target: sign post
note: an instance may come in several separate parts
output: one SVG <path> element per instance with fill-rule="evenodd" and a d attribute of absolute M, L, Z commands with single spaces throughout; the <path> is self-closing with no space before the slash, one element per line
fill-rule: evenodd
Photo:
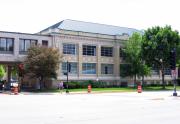
<path fill-rule="evenodd" d="M 68 80 L 69 72 L 71 72 L 71 64 L 67 61 L 66 65 L 67 63 L 67 72 L 63 74 L 67 76 L 66 91 L 66 93 L 69 93 L 68 86 Z"/>
<path fill-rule="evenodd" d="M 176 50 L 177 49 L 173 48 L 170 53 L 170 62 L 171 74 L 174 81 L 174 89 L 173 96 L 177 96 L 176 89 L 176 82 L 177 74 L 176 70 L 177 72 L 176 65 Z"/>
<path fill-rule="evenodd" d="M 177 73 L 177 69 L 173 70 L 171 72 L 172 77 L 174 81 L 174 89 L 173 96 L 177 96 L 176 87 L 176 83 Z"/>

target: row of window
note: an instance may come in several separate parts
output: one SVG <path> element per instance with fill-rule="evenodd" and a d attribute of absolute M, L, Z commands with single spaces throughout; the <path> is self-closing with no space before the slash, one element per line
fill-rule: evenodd
<path fill-rule="evenodd" d="M 82 74 L 96 74 L 96 63 L 83 63 L 82 66 Z M 101 64 L 101 74 L 113 74 L 113 64 Z M 69 63 L 71 67 L 70 71 L 69 73 L 73 74 L 77 74 L 78 72 L 78 66 L 76 62 L 73 62 Z M 65 73 L 67 72 L 67 63 L 65 62 L 63 63 L 62 64 L 62 72 Z"/>
<path fill-rule="evenodd" d="M 12 38 L 0 38 L 0 51 L 8 51 L 13 52 L 14 48 L 13 45 L 14 47 L 14 39 Z M 32 39 L 19 39 L 19 49 L 20 53 L 24 53 L 25 52 L 33 45 L 37 45 L 37 42 L 39 41 Z M 73 55 L 77 54 L 77 46 L 74 44 L 63 44 L 63 54 L 73 54 Z M 96 56 L 96 46 L 87 45 L 83 45 L 83 55 Z M 113 47 L 101 47 L 101 56 L 103 56 L 112 57 L 113 55 Z M 48 46 L 48 41 L 43 40 L 42 43 L 43 46 Z"/>
<path fill-rule="evenodd" d="M 0 52 L 13 52 L 14 50 L 14 38 L 0 38 Z M 33 39 L 19 39 L 19 51 L 20 53 L 25 52 L 33 45 L 37 45 L 38 41 Z M 44 46 L 48 46 L 48 41 L 44 40 L 42 40 L 42 45 Z"/>
<path fill-rule="evenodd" d="M 11 51 L 9 52 L 13 51 L 14 41 L 14 39 L 10 38 L 0 38 L 0 51 Z"/>
<path fill-rule="evenodd" d="M 153 69 L 151 73 L 153 74 L 151 75 L 159 75 L 160 73 L 161 72 L 157 69 Z M 171 69 L 167 68 L 164 70 L 164 75 L 171 75 Z"/>
<path fill-rule="evenodd" d="M 73 55 L 77 54 L 77 45 L 73 44 L 63 44 L 63 54 L 73 54 Z M 82 53 L 83 55 L 96 56 L 96 46 L 90 45 L 83 45 L 83 51 Z M 101 56 L 103 56 L 112 57 L 113 55 L 113 47 L 101 47 Z"/>

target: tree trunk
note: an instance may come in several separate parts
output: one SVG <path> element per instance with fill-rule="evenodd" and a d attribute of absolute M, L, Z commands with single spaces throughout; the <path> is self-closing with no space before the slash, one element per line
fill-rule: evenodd
<path fill-rule="evenodd" d="M 40 77 L 39 82 L 40 80 L 39 84 L 40 82 L 40 90 L 44 89 L 43 88 L 43 77 Z"/>
<path fill-rule="evenodd" d="M 142 87 L 144 88 L 145 87 L 144 76 L 143 74 L 142 79 Z"/>
<path fill-rule="evenodd" d="M 164 79 L 164 68 L 162 68 L 162 84 L 163 84 L 162 88 L 165 89 L 165 84 L 166 86 Z"/>
<path fill-rule="evenodd" d="M 136 74 L 134 77 L 134 87 L 136 87 L 137 86 L 136 81 Z"/>

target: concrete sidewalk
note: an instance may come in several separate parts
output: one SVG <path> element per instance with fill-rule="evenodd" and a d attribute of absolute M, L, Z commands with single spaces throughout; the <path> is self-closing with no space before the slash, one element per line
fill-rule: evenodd
<path fill-rule="evenodd" d="M 88 95 L 95 94 L 121 94 L 128 95 L 128 94 L 132 96 L 135 95 L 140 94 L 137 96 L 146 96 L 158 94 L 159 95 L 165 95 L 172 96 L 173 92 L 174 91 L 145 91 L 141 93 L 133 92 L 93 92 L 89 93 L 86 91 L 76 92 L 72 92 L 68 93 L 64 92 L 60 93 L 61 92 L 54 92 L 56 93 L 52 92 L 31 92 L 21 91 L 23 92 L 19 92 L 17 95 L 79 95 L 77 94 L 81 95 L 90 94 Z M 0 95 L 15 95 L 15 94 L 10 91 L 0 91 Z M 179 91 L 177 91 L 178 95 L 179 98 L 180 96 L 180 95 Z"/>

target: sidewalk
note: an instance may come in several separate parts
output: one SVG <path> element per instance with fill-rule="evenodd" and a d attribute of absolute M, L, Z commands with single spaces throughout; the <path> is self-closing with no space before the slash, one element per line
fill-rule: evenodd
<path fill-rule="evenodd" d="M 29 92 L 24 91 L 20 92 L 16 95 L 81 95 L 90 94 L 88 95 L 93 94 L 111 94 L 109 95 L 114 94 L 122 94 L 120 95 L 125 94 L 135 95 L 139 94 L 139 96 L 144 96 L 148 95 L 147 96 L 151 94 L 155 95 L 153 96 L 168 94 L 168 96 L 172 96 L 172 93 L 174 92 L 170 91 L 157 91 L 159 92 L 155 91 L 157 92 L 153 91 L 146 91 L 141 93 L 133 92 L 93 92 L 89 93 L 86 91 L 76 92 L 72 92 L 68 93 L 64 92 L 60 93 L 61 92 Z M 10 91 L 0 91 L 0 95 L 13 95 L 15 94 Z M 180 97 L 180 96 L 179 92 L 177 97 Z"/>
<path fill-rule="evenodd" d="M 76 92 L 72 92 L 68 93 L 64 92 L 60 93 L 62 92 L 35 92 L 21 91 L 23 92 L 19 92 L 18 95 L 68 95 L 83 94 L 94 94 L 98 92 L 87 93 L 89 92 L 86 91 Z M 15 94 L 10 91 L 0 91 L 0 95 L 13 95 Z"/>
<path fill-rule="evenodd" d="M 11 95 L 12 94 L 11 91 L 0 91 L 0 95 Z"/>

